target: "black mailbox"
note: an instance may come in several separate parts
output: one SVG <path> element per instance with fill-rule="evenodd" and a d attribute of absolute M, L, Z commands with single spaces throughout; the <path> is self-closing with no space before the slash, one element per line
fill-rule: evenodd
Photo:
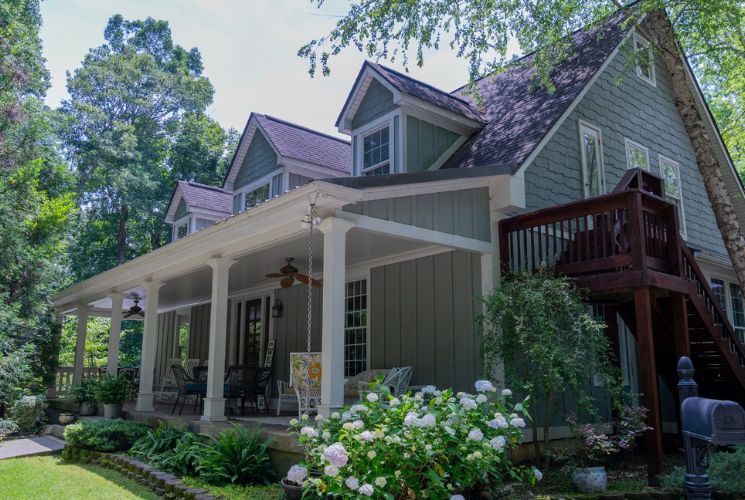
<path fill-rule="evenodd" d="M 745 443 L 745 410 L 737 403 L 726 400 L 716 400 L 697 397 L 689 397 L 681 403 L 681 422 L 684 434 L 694 438 L 706 441 L 714 446 L 725 446 Z"/>

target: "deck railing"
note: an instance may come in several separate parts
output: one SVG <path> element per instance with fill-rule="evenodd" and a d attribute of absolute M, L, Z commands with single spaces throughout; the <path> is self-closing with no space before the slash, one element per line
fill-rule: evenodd
<path fill-rule="evenodd" d="M 500 222 L 500 255 L 503 272 L 525 271 L 532 272 L 542 267 L 552 267 L 556 272 L 573 276 L 646 268 L 676 275 L 681 267 L 674 205 L 657 195 L 635 189 L 631 189 L 556 206 L 509 218 Z"/>
<path fill-rule="evenodd" d="M 73 380 L 74 368 L 65 366 L 57 369 L 53 383 L 47 388 L 47 398 L 52 399 L 66 397 L 70 390 L 70 388 L 73 384 Z M 83 377 L 99 377 L 103 372 L 103 368 L 93 367 L 84 367 L 83 372 Z"/>

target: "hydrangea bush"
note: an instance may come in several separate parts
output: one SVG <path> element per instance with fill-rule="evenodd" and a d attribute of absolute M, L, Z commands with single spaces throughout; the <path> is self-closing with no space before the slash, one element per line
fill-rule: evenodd
<path fill-rule="evenodd" d="M 324 419 L 317 415 L 313 421 L 305 414 L 301 420 L 291 420 L 291 431 L 297 434 L 306 454 L 306 462 L 292 468 L 287 479 L 295 483 L 304 485 L 308 493 L 332 495 L 337 498 L 381 497 L 388 498 L 459 498 L 459 494 L 486 489 L 496 489 L 506 482 L 526 481 L 533 483 L 542 477 L 536 468 L 517 467 L 508 459 L 507 452 L 519 443 L 528 417 L 526 402 L 513 404 L 508 389 L 499 394 L 489 381 L 477 381 L 476 394 L 454 393 L 449 389 L 440 391 L 430 386 L 417 393 L 394 397 L 385 392 L 381 395 L 372 392 L 362 401 Z"/>

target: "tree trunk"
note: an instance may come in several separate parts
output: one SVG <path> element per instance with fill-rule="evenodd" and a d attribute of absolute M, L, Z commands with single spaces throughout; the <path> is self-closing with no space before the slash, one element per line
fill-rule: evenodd
<path fill-rule="evenodd" d="M 543 425 L 543 430 L 544 434 L 543 437 L 544 447 L 545 463 L 544 465 L 545 469 L 548 469 L 550 463 L 549 444 L 550 438 L 551 412 L 552 408 L 553 396 L 552 392 L 549 392 L 546 397 L 545 410 Z"/>
<path fill-rule="evenodd" d="M 120 215 L 117 239 L 118 259 L 118 264 L 122 264 L 126 261 L 127 239 L 127 229 L 128 207 L 127 203 L 123 203 L 120 211 Z"/>
<path fill-rule="evenodd" d="M 745 241 L 732 203 L 723 180 L 719 163 L 712 144 L 716 139 L 707 132 L 704 119 L 696 105 L 694 98 L 694 89 L 688 81 L 682 53 L 675 39 L 672 26 L 663 10 L 649 13 L 641 27 L 661 54 L 662 60 L 670 78 L 673 95 L 677 107 L 696 155 L 697 162 L 726 248 L 741 287 L 745 290 Z"/>

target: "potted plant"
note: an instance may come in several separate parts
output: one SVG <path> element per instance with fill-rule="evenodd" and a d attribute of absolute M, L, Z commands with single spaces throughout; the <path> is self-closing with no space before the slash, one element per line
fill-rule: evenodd
<path fill-rule="evenodd" d="M 97 382 L 94 378 L 84 378 L 81 383 L 71 386 L 70 391 L 70 395 L 73 400 L 78 406 L 78 411 L 81 416 L 85 416 L 94 415 L 96 412 L 96 402 L 95 389 Z"/>
<path fill-rule="evenodd" d="M 96 401 L 104 406 L 104 418 L 121 418 L 123 403 L 130 398 L 132 391 L 132 387 L 129 380 L 122 376 L 116 376 L 106 375 L 99 380 L 95 387 L 95 393 Z"/>
<path fill-rule="evenodd" d="M 73 413 L 65 412 L 60 414 L 58 418 L 60 424 L 63 425 L 67 425 L 73 422 L 74 421 L 74 417 Z"/>
<path fill-rule="evenodd" d="M 305 480 L 308 476 L 308 471 L 306 468 L 299 465 L 293 465 L 289 470 L 286 475 L 281 481 L 281 484 L 284 490 L 286 500 L 299 500 L 302 498 L 303 486 Z"/>

